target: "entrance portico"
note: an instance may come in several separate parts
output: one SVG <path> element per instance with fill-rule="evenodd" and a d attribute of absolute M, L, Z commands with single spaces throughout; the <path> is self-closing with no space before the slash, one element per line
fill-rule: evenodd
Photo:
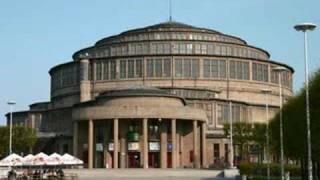
<path fill-rule="evenodd" d="M 78 156 L 84 158 L 87 151 L 87 159 L 88 168 L 100 168 L 104 167 L 109 168 L 164 168 L 191 167 L 200 168 L 201 165 L 206 167 L 205 161 L 206 155 L 202 150 L 205 138 L 206 115 L 203 110 L 187 107 L 183 99 L 172 95 L 167 94 L 160 90 L 154 90 L 145 89 L 141 90 L 121 90 L 100 95 L 95 100 L 76 105 L 73 112 L 74 127 L 79 129 L 73 132 L 80 133 L 83 138 L 79 138 L 78 133 L 73 136 L 78 138 L 74 140 L 74 152 L 78 152 Z"/>

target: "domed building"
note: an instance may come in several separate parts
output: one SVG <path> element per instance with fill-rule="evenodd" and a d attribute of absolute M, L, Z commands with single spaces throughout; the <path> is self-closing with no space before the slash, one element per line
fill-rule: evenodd
<path fill-rule="evenodd" d="M 36 129 L 40 140 L 35 151 L 58 152 L 69 152 L 84 160 L 89 168 L 135 168 L 139 167 L 150 168 L 207 167 L 212 166 L 222 161 L 226 162 L 230 161 L 230 141 L 223 133 L 223 125 L 229 121 L 250 123 L 257 122 L 266 123 L 265 109 L 266 99 L 264 90 L 269 89 L 270 118 L 279 110 L 279 78 L 282 86 L 284 101 L 292 95 L 292 76 L 294 71 L 290 66 L 270 59 L 270 54 L 263 49 L 249 45 L 242 39 L 209 29 L 196 27 L 177 22 L 170 21 L 146 27 L 127 31 L 98 41 L 93 46 L 74 52 L 72 61 L 52 67 L 49 72 L 51 79 L 51 102 L 43 102 L 30 105 L 30 110 L 14 113 L 14 123 L 27 125 Z M 284 70 L 279 74 L 275 69 L 280 67 Z"/>

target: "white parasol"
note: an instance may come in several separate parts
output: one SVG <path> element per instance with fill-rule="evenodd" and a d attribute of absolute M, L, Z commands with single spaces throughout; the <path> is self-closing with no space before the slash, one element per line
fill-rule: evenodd
<path fill-rule="evenodd" d="M 29 166 L 33 165 L 33 163 L 34 155 L 30 154 L 29 154 L 23 158 L 23 165 Z"/>
<path fill-rule="evenodd" d="M 37 166 L 47 165 L 50 158 L 49 156 L 42 152 L 38 153 L 38 154 L 34 156 L 33 161 L 33 165 L 39 165 Z"/>
<path fill-rule="evenodd" d="M 56 153 L 54 153 L 50 155 L 47 163 L 49 165 L 59 165 L 63 164 L 62 156 Z"/>
<path fill-rule="evenodd" d="M 62 156 L 62 161 L 64 165 L 79 165 L 83 164 L 83 161 L 67 153 Z"/>
<path fill-rule="evenodd" d="M 0 166 L 20 166 L 24 163 L 21 162 L 23 162 L 23 158 L 22 157 L 18 155 L 13 153 L 13 154 L 10 155 L 6 157 L 0 161 Z"/>

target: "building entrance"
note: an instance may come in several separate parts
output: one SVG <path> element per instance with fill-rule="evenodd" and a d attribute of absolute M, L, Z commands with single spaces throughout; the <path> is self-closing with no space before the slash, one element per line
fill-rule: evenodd
<path fill-rule="evenodd" d="M 148 164 L 149 168 L 159 168 L 160 166 L 160 157 L 159 159 L 160 153 L 158 152 L 149 152 L 148 157 Z"/>
<path fill-rule="evenodd" d="M 140 168 L 140 152 L 128 152 L 128 164 L 129 162 L 128 167 L 131 168 Z"/>

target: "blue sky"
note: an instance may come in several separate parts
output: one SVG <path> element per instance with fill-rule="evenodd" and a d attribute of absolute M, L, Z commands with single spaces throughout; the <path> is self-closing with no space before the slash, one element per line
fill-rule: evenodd
<path fill-rule="evenodd" d="M 29 104 L 40 101 L 47 101 L 50 97 L 50 81 L 48 71 L 52 66 L 71 60 L 72 54 L 79 49 L 92 45 L 98 40 L 104 37 L 116 34 L 129 29 L 151 25 L 168 20 L 169 0 L 58 0 L 51 1 L 47 0 L 30 0 L 26 1 L 10 0 L 2 0 L 0 8 L 0 50 L 1 54 L 0 77 L 0 124 L 6 123 L 3 115 L 10 109 L 6 103 L 10 98 L 18 103 L 13 109 L 18 110 L 27 110 Z M 172 0 L 173 20 L 196 26 L 211 28 L 244 39 L 250 44 L 264 49 L 271 53 L 271 59 L 288 64 L 295 69 L 294 82 L 294 91 L 296 92 L 302 87 L 304 79 L 303 68 L 303 34 L 294 31 L 292 26 L 297 23 L 307 21 L 320 25 L 319 0 L 192 0 Z M 320 67 L 320 29 L 310 33 L 309 48 L 310 54 L 309 58 L 311 72 Z"/>

